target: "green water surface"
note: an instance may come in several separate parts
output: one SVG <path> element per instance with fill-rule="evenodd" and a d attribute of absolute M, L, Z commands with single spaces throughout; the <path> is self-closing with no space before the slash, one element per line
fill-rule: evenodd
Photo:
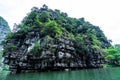
<path fill-rule="evenodd" d="M 90 69 L 80 70 L 66 71 L 62 71 L 46 72 L 32 73 L 28 73 L 14 74 L 9 74 L 8 71 L 1 71 L 0 74 L 0 80 L 120 80 L 120 68 L 108 68 L 104 69 Z"/>

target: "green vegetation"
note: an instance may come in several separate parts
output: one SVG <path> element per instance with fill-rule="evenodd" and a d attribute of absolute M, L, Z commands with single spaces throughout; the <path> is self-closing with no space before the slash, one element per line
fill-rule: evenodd
<path fill-rule="evenodd" d="M 105 50 L 106 54 L 105 55 L 105 59 L 107 60 L 107 64 L 113 66 L 120 66 L 120 45 L 118 44 L 113 47 L 114 46 L 112 46 Z"/>
<path fill-rule="evenodd" d="M 9 52 L 10 51 L 11 52 L 16 50 L 17 48 L 18 47 L 13 44 L 7 44 L 6 48 L 5 46 L 3 52 Z"/>
<path fill-rule="evenodd" d="M 43 30 L 44 35 L 51 35 L 52 37 L 56 36 L 54 37 L 59 37 L 62 33 L 62 31 L 58 25 L 55 21 L 49 21 L 49 22 L 45 24 L 45 28 L 43 29 L 44 31 Z M 44 32 L 45 32 L 45 33 L 44 34 Z"/>
<path fill-rule="evenodd" d="M 0 60 L 1 60 L 3 52 L 4 51 L 0 50 Z M 0 63 L 1 65 L 1 61 Z"/>
<path fill-rule="evenodd" d="M 30 52 L 31 53 L 35 55 L 40 55 L 42 47 L 41 46 L 39 42 L 35 42 L 34 46 L 33 47 Z"/>

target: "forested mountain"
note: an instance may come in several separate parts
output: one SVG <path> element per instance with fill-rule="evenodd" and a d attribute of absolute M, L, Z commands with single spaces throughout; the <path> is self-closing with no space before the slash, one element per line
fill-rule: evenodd
<path fill-rule="evenodd" d="M 47 5 L 43 5 L 43 7 L 39 9 L 40 8 L 34 7 L 32 8 L 30 13 L 28 13 L 26 17 L 22 20 L 21 24 L 17 25 L 17 31 L 9 33 L 6 38 L 2 43 L 4 47 L 3 55 L 5 59 L 4 58 L 4 63 L 10 65 L 10 67 L 11 71 L 16 70 L 19 72 L 22 70 L 44 70 L 63 69 L 67 68 L 71 69 L 78 68 L 94 68 L 103 67 L 104 59 L 104 53 L 103 49 L 106 49 L 111 46 L 110 42 L 107 39 L 103 32 L 98 26 L 94 26 L 94 25 L 84 20 L 84 18 L 78 18 L 80 19 L 70 17 L 67 15 L 68 14 L 56 9 L 56 10 L 49 9 Z"/>
<path fill-rule="evenodd" d="M 1 43 L 4 39 L 8 32 L 9 34 L 10 30 L 10 29 L 6 20 L 4 20 L 0 15 L 0 44 L 1 44 Z M 0 45 L 0 51 L 2 48 L 2 46 Z"/>

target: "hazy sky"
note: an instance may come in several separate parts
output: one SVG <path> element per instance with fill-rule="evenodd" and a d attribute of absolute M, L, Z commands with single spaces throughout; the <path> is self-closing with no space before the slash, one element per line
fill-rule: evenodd
<path fill-rule="evenodd" d="M 84 17 L 86 21 L 88 21 L 93 24 L 99 26 L 103 31 L 107 37 L 108 39 L 112 39 L 113 43 L 119 43 L 120 45 L 120 36 L 119 38 L 120 32 L 120 0 L 0 0 L 0 16 L 7 20 L 11 28 L 12 28 L 13 24 L 15 23 L 19 24 L 23 18 L 30 10 L 33 6 L 39 7 L 39 8 L 44 4 L 46 4 L 49 8 L 54 9 L 58 9 L 62 11 L 62 12 L 66 12 L 71 17 L 79 18 Z"/>

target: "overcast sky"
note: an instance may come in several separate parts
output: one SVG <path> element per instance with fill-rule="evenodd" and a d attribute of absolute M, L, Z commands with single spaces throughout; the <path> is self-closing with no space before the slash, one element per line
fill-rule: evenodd
<path fill-rule="evenodd" d="M 39 8 L 44 4 L 46 4 L 49 8 L 54 9 L 58 9 L 62 11 L 63 12 L 65 12 L 71 17 L 79 18 L 84 17 L 86 21 L 88 21 L 93 24 L 99 26 L 103 31 L 104 32 L 108 39 L 112 39 L 114 45 L 115 44 L 120 44 L 120 36 L 119 38 L 120 32 L 120 0 L 0 0 L 0 16 L 1 16 L 6 20 L 8 21 L 10 27 L 12 28 L 13 24 L 15 23 L 19 24 L 23 18 L 30 10 L 33 6 L 39 7 Z"/>

